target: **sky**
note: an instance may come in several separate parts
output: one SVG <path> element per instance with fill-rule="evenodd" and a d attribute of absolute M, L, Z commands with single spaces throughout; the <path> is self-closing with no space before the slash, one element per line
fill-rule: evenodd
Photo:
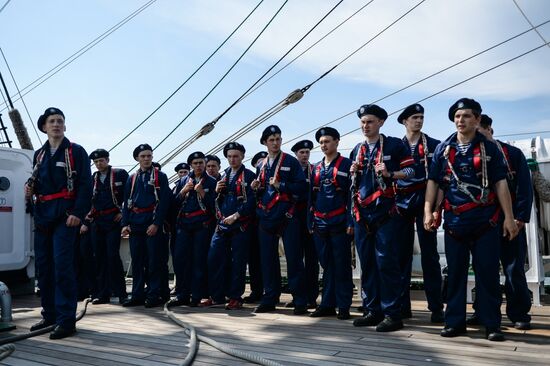
<path fill-rule="evenodd" d="M 14 103 L 26 124 L 35 149 L 45 141 L 45 134 L 35 132 L 32 126 L 47 107 L 55 106 L 65 111 L 68 139 L 84 146 L 88 153 L 97 148 L 109 149 L 164 101 L 218 46 L 257 4 L 260 0 L 157 0 L 138 15 L 69 65 L 23 97 L 29 117 L 21 100 Z M 259 141 L 262 130 L 271 123 L 281 126 L 283 143 L 327 123 L 531 28 L 513 0 L 425 0 L 416 8 L 310 88 L 301 100 L 289 106 L 239 140 L 246 148 L 248 157 L 263 149 Z M 426 108 L 424 132 L 441 140 L 453 132 L 454 126 L 447 118 L 448 107 L 461 97 L 475 98 L 493 119 L 495 134 L 505 140 L 527 139 L 535 136 L 550 137 L 550 123 L 550 46 L 546 46 L 505 65 L 443 92 L 439 92 L 543 44 L 539 35 L 533 31 L 379 102 L 390 114 L 434 94 L 420 103 Z M 147 2 L 143 0 L 47 1 L 11 0 L 0 14 L 0 45 L 21 91 L 39 77 Z M 306 86 L 369 40 L 417 4 L 419 0 L 374 0 L 356 15 L 237 105 L 217 123 L 214 131 L 198 140 L 162 169 L 171 175 L 174 166 L 195 151 L 207 151 L 283 99 L 292 91 Z M 217 88 L 153 154 L 157 161 L 223 112 L 336 4 L 337 0 L 289 0 L 268 28 Z M 145 142 L 155 147 L 200 101 L 249 45 L 285 0 L 264 0 L 255 12 L 206 65 L 163 107 L 140 128 L 111 152 L 111 165 L 130 169 L 135 163 L 132 157 L 133 148 Z M 278 70 L 369 1 L 365 0 L 345 0 L 273 70 Z M 340 148 L 344 156 L 361 139 L 358 118 L 353 113 L 330 125 L 347 135 L 341 139 Z M 550 0 L 515 0 L 533 25 L 550 20 Z M 383 134 L 399 137 L 404 136 L 404 127 L 396 122 L 397 113 L 390 116 L 382 128 Z M 17 99 L 17 90 L 4 60 L 0 58 L 0 69 L 12 98 Z M 10 138 L 16 141 L 4 101 L 0 98 L 0 110 Z M 549 23 L 537 28 L 544 39 L 550 40 Z M 313 150 L 311 161 L 318 161 L 321 157 L 319 150 Z M 291 142 L 282 148 L 290 153 Z M 304 137 L 314 140 L 314 132 Z M 0 0 L 0 8 L 7 2 Z"/>

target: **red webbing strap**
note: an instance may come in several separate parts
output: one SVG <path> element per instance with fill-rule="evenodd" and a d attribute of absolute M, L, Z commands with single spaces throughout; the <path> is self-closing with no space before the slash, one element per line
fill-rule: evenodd
<path fill-rule="evenodd" d="M 364 199 L 362 201 L 359 197 L 359 193 L 357 193 L 356 200 L 356 201 L 361 207 L 365 207 L 377 199 L 382 196 L 387 197 L 393 197 L 395 192 L 394 193 L 393 187 L 391 187 L 384 190 L 378 190 Z"/>
<path fill-rule="evenodd" d="M 334 210 L 325 213 L 315 210 L 314 212 L 314 216 L 319 218 L 326 219 L 338 216 L 346 213 L 346 209 L 345 205 Z"/>
<path fill-rule="evenodd" d="M 208 215 L 208 212 L 200 209 L 189 213 L 183 212 L 178 215 L 180 217 L 186 218 L 190 218 L 199 216 Z"/>
<path fill-rule="evenodd" d="M 132 210 L 132 212 L 139 214 L 139 213 L 152 212 L 155 210 L 156 205 L 154 204 L 144 208 L 134 207 L 130 210 Z"/>
<path fill-rule="evenodd" d="M 59 192 L 55 193 L 46 195 L 39 195 L 38 198 L 40 202 L 44 202 L 49 201 L 56 199 L 67 199 L 71 200 L 76 198 L 74 191 L 69 191 L 65 188 L 64 188 Z"/>
<path fill-rule="evenodd" d="M 443 207 L 445 211 L 452 211 L 454 214 L 459 215 L 464 212 L 468 211 L 477 207 L 481 207 L 488 206 L 494 204 L 496 200 L 496 196 L 494 192 L 489 192 L 486 203 L 482 203 L 470 202 L 457 206 L 451 205 L 449 201 L 445 199 Z M 480 195 L 477 199 L 481 199 Z"/>
<path fill-rule="evenodd" d="M 478 144 L 474 146 L 473 151 L 473 162 L 474 168 L 476 172 L 480 172 L 481 170 L 481 152 L 479 144 Z"/>
<path fill-rule="evenodd" d="M 274 197 L 265 205 L 264 205 L 260 202 L 258 203 L 258 207 L 266 211 L 270 211 L 278 202 L 289 202 L 291 201 L 289 195 L 286 193 L 276 193 Z"/>

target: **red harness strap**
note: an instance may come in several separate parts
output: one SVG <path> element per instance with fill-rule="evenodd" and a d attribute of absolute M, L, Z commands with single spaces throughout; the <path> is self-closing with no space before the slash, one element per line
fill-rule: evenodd
<path fill-rule="evenodd" d="M 455 215 L 459 215 L 464 212 L 468 211 L 477 207 L 483 207 L 493 205 L 496 201 L 496 196 L 494 192 L 489 192 L 486 203 L 482 203 L 470 202 L 460 205 L 456 206 L 451 205 L 449 201 L 445 199 L 443 207 L 445 211 L 452 211 Z M 481 197 L 477 197 L 478 199 Z"/>
<path fill-rule="evenodd" d="M 120 211 L 118 207 L 114 207 L 105 210 L 95 211 L 94 215 L 97 216 L 103 216 L 108 215 L 112 213 L 119 213 Z"/>
<path fill-rule="evenodd" d="M 261 201 L 258 202 L 258 207 L 265 211 L 269 212 L 277 203 L 282 202 L 292 202 L 291 197 L 287 193 L 281 192 L 277 192 L 271 200 L 265 205 L 261 203 Z M 275 180 L 279 181 L 280 175 L 280 167 L 283 163 L 286 156 L 285 152 L 281 152 L 279 160 L 274 173 Z M 268 156 L 264 160 L 260 174 L 260 178 L 261 186 L 264 187 L 266 186 L 266 176 L 265 172 L 268 160 Z M 291 209 L 293 213 L 293 208 L 291 208 Z"/>
<path fill-rule="evenodd" d="M 389 198 L 394 197 L 395 193 L 393 187 L 391 187 L 384 190 L 380 190 L 380 189 L 376 191 L 372 194 L 361 200 L 359 196 L 359 193 L 357 193 L 356 198 L 357 203 L 362 207 L 365 207 L 380 197 L 387 197 Z"/>
<path fill-rule="evenodd" d="M 341 164 L 344 159 L 342 156 L 339 156 L 334 165 L 333 169 L 333 173 L 332 184 L 335 185 L 335 188 L 338 188 L 337 175 Z M 321 162 L 317 165 L 314 177 L 314 190 L 315 188 L 319 189 L 320 185 L 321 168 L 322 168 L 323 163 Z"/>
<path fill-rule="evenodd" d="M 131 211 L 138 214 L 148 212 L 153 212 L 157 206 L 154 204 L 144 208 L 134 207 L 132 207 Z"/>
<path fill-rule="evenodd" d="M 44 202 L 63 198 L 61 199 L 74 200 L 76 197 L 75 193 L 74 191 L 70 191 L 65 188 L 64 188 L 59 192 L 55 193 L 46 195 L 38 195 L 38 198 L 40 202 Z"/>
<path fill-rule="evenodd" d="M 265 205 L 264 205 L 260 202 L 258 203 L 258 207 L 266 211 L 270 211 L 277 203 L 282 202 L 291 202 L 290 196 L 286 193 L 280 193 L 282 192 L 275 194 L 271 201 L 270 201 Z"/>
<path fill-rule="evenodd" d="M 427 184 L 425 181 L 424 182 L 420 182 L 406 187 L 397 187 L 397 189 L 398 193 L 402 194 L 406 194 L 418 191 L 426 188 Z"/>
<path fill-rule="evenodd" d="M 346 207 L 340 207 L 336 209 L 325 213 L 315 210 L 314 212 L 314 216 L 318 218 L 327 219 L 335 217 L 346 213 Z"/>
<path fill-rule="evenodd" d="M 180 215 L 179 213 L 178 217 L 183 218 L 190 218 L 199 216 L 208 215 L 208 212 L 201 209 L 191 212 L 180 212 Z"/>

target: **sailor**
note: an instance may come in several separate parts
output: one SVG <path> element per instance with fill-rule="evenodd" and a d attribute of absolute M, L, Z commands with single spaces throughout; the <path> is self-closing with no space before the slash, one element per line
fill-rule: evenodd
<path fill-rule="evenodd" d="M 215 155 L 207 155 L 205 156 L 206 164 L 206 173 L 217 181 L 221 178 L 221 174 L 219 173 L 221 168 L 221 160 Z"/>
<path fill-rule="evenodd" d="M 205 156 L 202 152 L 198 151 L 189 155 L 187 162 L 192 168 L 191 173 L 185 177 L 179 183 L 178 193 L 175 198 L 180 208 L 177 218 L 177 234 L 173 260 L 175 273 L 177 278 L 176 295 L 169 303 L 170 306 L 188 305 L 193 306 L 198 306 L 202 299 L 208 299 L 207 270 L 207 261 L 214 220 L 214 205 L 216 180 L 205 173 Z"/>
<path fill-rule="evenodd" d="M 305 282 L 308 308 L 313 309 L 317 308 L 317 298 L 319 294 L 319 261 L 312 234 L 309 232 L 308 221 L 307 223 L 310 204 L 310 195 L 308 190 L 308 194 L 301 197 L 295 197 L 296 202 L 295 211 L 294 211 L 300 227 L 300 235 L 299 239 L 303 244 L 304 250 Z M 312 173 L 312 166 L 309 161 L 311 149 L 313 148 L 313 142 L 309 140 L 301 140 L 293 145 L 291 149 L 294 153 L 303 170 L 307 183 L 310 184 Z"/>
<path fill-rule="evenodd" d="M 251 230 L 250 237 L 248 264 L 248 269 L 250 284 L 250 294 L 243 298 L 244 303 L 255 303 L 261 300 L 263 292 L 263 287 L 261 267 L 259 242 L 258 233 L 258 221 L 256 215 L 254 215 L 254 221 L 249 230 Z M 261 151 L 256 153 L 251 160 L 251 164 L 255 171 L 258 166 L 263 160 L 267 156 L 267 152 Z"/>
<path fill-rule="evenodd" d="M 177 164 L 176 167 L 175 166 L 174 170 L 178 175 L 179 180 L 189 174 L 190 170 L 190 168 L 188 164 L 184 162 Z"/>
<path fill-rule="evenodd" d="M 504 337 L 500 327 L 501 321 L 500 306 L 502 301 L 499 282 L 500 232 L 500 215 L 504 212 L 503 235 L 510 240 L 514 239 L 519 231 L 514 220 L 510 195 L 506 181 L 507 172 L 502 154 L 497 147 L 477 131 L 480 122 L 482 108 L 476 100 L 462 97 L 449 108 L 449 120 L 454 121 L 457 131 L 440 144 L 435 151 L 430 171 L 426 194 L 424 226 L 426 230 L 433 229 L 434 219 L 433 214 L 436 194 L 440 186 L 444 191 L 444 210 L 445 250 L 448 268 L 448 284 L 447 307 L 445 313 L 445 326 L 441 333 L 442 337 L 454 337 L 466 333 L 466 290 L 470 253 L 475 270 L 477 313 L 480 323 L 486 327 L 486 338 L 492 341 L 503 341 Z"/>
<path fill-rule="evenodd" d="M 225 307 L 228 311 L 242 308 L 243 301 L 242 296 L 245 289 L 246 265 L 248 257 L 251 229 L 250 225 L 255 214 L 255 201 L 253 192 L 250 186 L 255 177 L 255 173 L 245 168 L 242 162 L 245 152 L 245 147 L 237 142 L 231 142 L 225 145 L 223 152 L 228 161 L 229 166 L 223 173 L 216 186 L 217 197 L 215 202 L 217 226 L 211 241 L 208 256 L 208 273 L 210 298 L 209 303 L 204 305 L 213 305 L 225 303 L 226 295 L 229 300 Z M 229 287 L 226 291 L 225 277 L 229 274 Z"/>
<path fill-rule="evenodd" d="M 355 222 L 354 228 L 355 242 L 361 265 L 361 283 L 363 294 L 363 303 L 364 317 L 354 320 L 354 326 L 376 326 L 376 331 L 383 332 L 394 331 L 403 328 L 401 313 L 402 278 L 399 259 L 401 241 L 393 186 L 396 180 L 414 178 L 414 160 L 400 139 L 380 134 L 380 130 L 388 116 L 386 111 L 376 104 L 362 105 L 357 112 L 365 141 L 358 144 L 351 153 L 351 159 L 354 161 L 350 170 L 352 177 L 352 203 Z"/>
<path fill-rule="evenodd" d="M 39 117 L 37 125 L 39 130 L 46 134 L 48 139 L 42 147 L 35 152 L 33 160 L 33 174 L 25 186 L 25 197 L 34 201 L 33 209 L 35 229 L 34 242 L 35 257 L 38 275 L 38 284 L 41 294 L 42 320 L 31 327 L 31 332 L 56 324 L 55 328 L 50 334 L 50 339 L 60 339 L 70 336 L 76 332 L 75 321 L 77 302 L 77 286 L 75 272 L 75 256 L 76 240 L 80 226 L 90 208 L 91 186 L 91 172 L 87 153 L 81 146 L 68 140 L 65 136 L 66 125 L 64 113 L 58 108 L 50 107 Z"/>
<path fill-rule="evenodd" d="M 321 305 L 309 316 L 316 317 L 335 315 L 335 307 L 339 308 L 337 318 L 343 320 L 351 318 L 349 310 L 352 302 L 353 290 L 351 255 L 351 242 L 353 234 L 353 223 L 349 198 L 350 180 L 349 174 L 352 162 L 351 160 L 340 155 L 337 150 L 340 139 L 339 131 L 331 127 L 323 127 L 317 131 L 315 137 L 320 146 L 324 156 L 322 160 L 314 165 L 313 174 L 311 178 L 312 196 L 311 200 L 312 204 L 310 213 L 312 217 L 314 238 L 320 262 L 323 269 L 323 289 Z"/>
<path fill-rule="evenodd" d="M 171 196 L 167 176 L 157 168 L 152 166 L 153 150 L 149 144 L 140 144 L 133 150 L 133 157 L 139 164 L 138 170 L 129 177 L 124 188 L 124 196 L 122 226 L 122 235 L 129 235 L 130 252 L 132 261 L 132 297 L 123 303 L 125 307 L 143 305 L 148 308 L 162 305 L 169 295 L 167 269 L 168 253 L 168 241 L 166 223 Z M 147 283 L 147 292 L 144 291 Z"/>
<path fill-rule="evenodd" d="M 127 298 L 125 278 L 122 262 L 120 256 L 122 205 L 124 198 L 124 190 L 129 174 L 123 169 L 113 168 L 109 163 L 109 152 L 103 149 L 97 149 L 90 154 L 90 158 L 93 162 L 97 170 L 92 177 L 92 207 L 86 218 L 85 224 L 81 225 L 80 234 L 88 232 L 91 224 L 93 232 L 92 238 L 97 268 L 97 293 L 91 304 L 105 304 L 110 302 L 111 294 L 119 298 L 119 303 L 123 304 Z"/>
<path fill-rule="evenodd" d="M 279 257 L 278 253 L 279 237 L 282 237 L 287 263 L 288 283 L 295 304 L 294 311 L 295 315 L 307 314 L 307 299 L 305 289 L 305 277 L 303 257 L 303 244 L 298 240 L 299 230 L 299 224 L 294 214 L 294 206 L 293 197 L 305 195 L 307 191 L 307 183 L 299 162 L 293 157 L 281 151 L 281 131 L 278 126 L 270 125 L 263 131 L 260 142 L 267 147 L 268 156 L 264 158 L 257 169 L 257 177 L 252 184 L 252 188 L 256 191 L 258 204 L 257 213 L 259 220 L 259 236 L 264 292 L 260 305 L 255 309 L 256 313 L 270 312 L 275 310 L 281 294 L 281 277 Z"/>
<path fill-rule="evenodd" d="M 400 251 L 404 282 L 403 286 L 402 309 L 402 318 L 412 318 L 410 295 L 410 286 L 415 230 L 418 235 L 420 247 L 424 288 L 428 304 L 428 308 L 431 312 L 431 323 L 444 323 L 442 296 L 441 297 L 442 278 L 437 247 L 437 231 L 425 231 L 423 221 L 425 191 L 429 168 L 435 149 L 440 141 L 432 138 L 422 131 L 424 119 L 424 107 L 419 104 L 412 104 L 404 109 L 396 120 L 405 126 L 406 134 L 402 140 L 414 160 L 413 168 L 415 172 L 414 177 L 406 180 L 398 180 L 396 202 L 403 227 L 400 231 L 402 247 Z"/>
<path fill-rule="evenodd" d="M 530 171 L 522 151 L 515 147 L 493 138 L 492 118 L 482 113 L 478 130 L 489 140 L 495 143 L 505 158 L 508 186 L 511 193 L 514 217 L 519 230 L 518 236 L 512 240 L 502 238 L 501 253 L 500 258 L 505 278 L 506 314 L 516 329 L 527 330 L 531 328 L 530 323 L 531 318 L 529 314 L 531 306 L 531 300 L 524 269 L 527 253 L 527 243 L 525 226 L 530 220 L 531 210 L 533 199 L 533 190 Z M 479 319 L 476 313 L 466 319 L 469 326 L 479 324 Z"/>

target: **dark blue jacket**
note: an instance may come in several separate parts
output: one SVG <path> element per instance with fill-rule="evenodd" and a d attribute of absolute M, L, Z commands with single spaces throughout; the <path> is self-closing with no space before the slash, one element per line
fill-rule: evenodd
<path fill-rule="evenodd" d="M 533 187 L 531 179 L 531 175 L 524 155 L 521 150 L 511 145 L 499 141 L 503 149 L 504 155 L 511 169 L 511 176 L 507 177 L 511 194 L 512 196 L 514 218 L 526 223 L 530 222 L 532 204 L 533 202 Z"/>
<path fill-rule="evenodd" d="M 185 197 L 178 193 L 175 197 L 180 208 L 177 220 L 178 224 L 189 224 L 203 222 L 211 220 L 214 216 L 214 205 L 216 181 L 215 179 L 204 172 L 201 177 L 205 195 L 201 201 L 205 209 L 205 213 L 196 216 L 192 214 L 202 210 L 196 191 L 192 190 L 185 195 Z M 194 181 L 195 185 L 199 182 L 195 179 L 195 173 L 192 171 L 178 183 L 177 192 L 180 192 L 190 179 Z M 194 216 L 187 217 L 186 214 L 190 214 Z"/>
<path fill-rule="evenodd" d="M 350 157 L 352 161 L 356 161 L 360 150 L 361 146 L 365 145 L 367 151 L 364 157 L 362 173 L 357 175 L 357 179 L 356 184 L 360 199 L 363 200 L 378 191 L 380 186 L 374 168 L 377 162 L 377 157 L 380 147 L 380 139 L 376 144 L 372 152 L 369 151 L 367 142 L 359 143 L 351 152 Z M 381 135 L 383 138 L 383 160 L 388 171 L 399 171 L 414 164 L 414 160 L 410 155 L 410 151 L 405 146 L 401 140 L 397 138 Z M 395 197 L 389 197 L 381 196 L 365 207 L 356 206 L 362 217 L 370 217 L 374 220 L 380 216 L 388 213 L 391 208 L 395 205 Z M 386 189 L 390 189 L 394 183 L 391 179 L 384 178 Z"/>
<path fill-rule="evenodd" d="M 226 180 L 226 188 L 219 196 L 217 200 L 219 211 L 216 215 L 221 214 L 222 218 L 218 218 L 218 224 L 221 229 L 230 229 L 241 226 L 244 223 L 250 223 L 255 213 L 255 199 L 254 192 L 251 188 L 250 184 L 255 178 L 255 174 L 250 170 L 246 168 L 242 164 L 231 181 L 229 181 L 231 168 L 226 168 L 221 178 Z M 230 226 L 223 224 L 223 219 L 235 213 L 239 213 L 240 219 Z M 240 178 L 244 171 L 244 179 Z M 240 180 L 241 184 L 236 184 Z M 242 184 L 244 182 L 244 188 Z"/>
<path fill-rule="evenodd" d="M 337 226 L 344 224 L 349 227 L 353 226 L 350 204 L 350 169 L 352 162 L 350 159 L 343 157 L 335 174 L 336 163 L 340 157 L 339 153 L 337 157 L 332 161 L 328 167 L 324 166 L 324 159 L 314 165 L 311 181 L 312 195 L 312 210 L 310 213 L 313 222 L 316 228 L 320 229 Z"/>
<path fill-rule="evenodd" d="M 33 166 L 36 166 L 38 156 L 42 157 L 36 173 L 36 188 L 34 192 L 37 197 L 55 194 L 68 189 L 67 164 L 66 154 L 70 149 L 69 159 L 73 161 L 72 167 L 73 173 L 74 200 L 61 198 L 44 201 L 38 199 L 34 208 L 34 220 L 37 225 L 45 225 L 66 218 L 68 214 L 74 215 L 83 221 L 90 209 L 91 193 L 91 173 L 88 155 L 83 147 L 64 138 L 54 155 L 50 155 L 50 145 L 48 140 L 34 155 Z"/>
<path fill-rule="evenodd" d="M 157 175 L 157 183 L 152 177 L 153 168 L 142 172 L 139 168 L 137 172 L 128 177 L 124 191 L 124 198 L 122 226 L 131 225 L 132 230 L 146 230 L 149 225 L 156 224 L 159 228 L 163 226 L 170 204 L 171 196 L 171 192 L 166 174 L 157 169 L 154 170 Z M 159 201 L 154 211 L 144 212 L 135 212 L 135 210 L 144 209 L 152 207 L 156 204 L 157 196 Z M 135 175 L 135 181 L 132 193 L 132 183 Z"/>
<path fill-rule="evenodd" d="M 424 208 L 425 192 L 425 186 L 428 178 L 426 170 L 426 158 L 428 170 L 429 170 L 433 156 L 435 150 L 440 141 L 432 138 L 425 134 L 427 145 L 427 149 L 423 145 L 422 138 L 420 138 L 415 148 L 415 152 L 411 154 L 410 145 L 406 136 L 402 140 L 407 150 L 414 160 L 413 168 L 415 172 L 414 177 L 404 180 L 397 180 L 397 189 L 396 203 L 398 207 L 406 209 L 416 210 Z"/>
<path fill-rule="evenodd" d="M 307 195 L 308 186 L 302 169 L 297 159 L 288 154 L 281 152 L 277 158 L 272 162 L 271 166 L 264 167 L 268 158 L 263 159 L 257 168 L 257 178 L 260 180 L 261 186 L 258 191 L 258 203 L 265 207 L 280 195 L 289 199 L 282 199 L 269 209 L 264 209 L 258 206 L 257 213 L 259 219 L 268 222 L 275 223 L 283 219 L 293 205 L 296 197 L 302 197 Z M 279 174 L 279 178 L 280 186 L 278 190 L 269 184 L 269 180 L 274 174 L 279 160 L 284 153 L 284 159 L 280 165 Z"/>
<path fill-rule="evenodd" d="M 456 151 L 454 169 L 460 180 L 464 182 L 481 186 L 481 172 L 476 171 L 473 160 L 474 149 L 480 142 L 484 143 L 488 160 L 487 167 L 489 186 L 490 190 L 494 192 L 494 183 L 506 178 L 506 169 L 503 157 L 495 143 L 488 140 L 481 134 L 477 132 L 465 156 L 458 151 L 457 144 L 457 133 L 453 134 L 436 148 L 429 174 L 429 179 L 435 181 L 445 192 L 445 198 L 452 206 L 459 206 L 473 201 L 468 195 L 459 190 L 456 179 L 447 173 L 447 160 L 444 155 L 445 149 L 449 146 Z M 497 203 L 482 207 L 476 207 L 470 210 L 457 214 L 450 210 L 446 211 L 444 217 L 446 228 L 472 228 L 476 226 L 486 224 L 494 215 Z M 477 197 L 480 193 L 480 189 L 470 188 L 470 192 Z"/>
<path fill-rule="evenodd" d="M 121 208 L 124 201 L 124 194 L 125 188 L 129 175 L 124 169 L 117 169 L 109 166 L 107 171 L 105 180 L 101 182 L 99 170 L 93 173 L 92 180 L 92 220 L 97 224 L 101 226 L 110 226 L 113 224 L 120 225 L 120 223 L 113 223 L 114 218 L 119 212 L 114 211 L 105 215 L 103 212 L 112 210 L 115 208 Z M 110 180 L 113 176 L 113 181 Z"/>

